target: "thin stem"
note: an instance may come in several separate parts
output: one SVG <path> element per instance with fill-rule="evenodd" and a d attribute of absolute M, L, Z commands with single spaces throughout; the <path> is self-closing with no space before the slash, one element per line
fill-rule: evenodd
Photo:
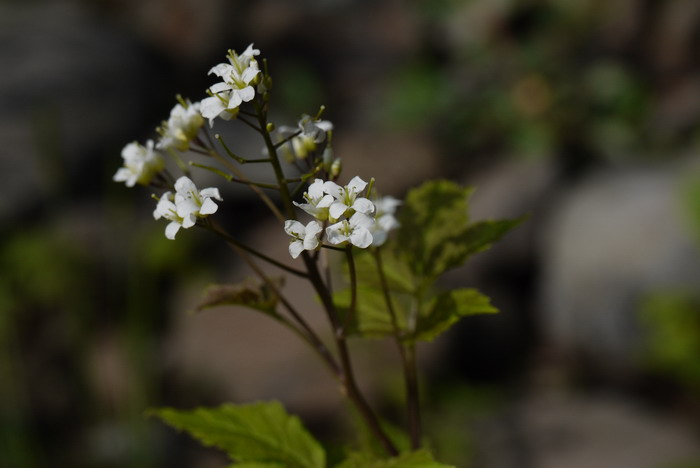
<path fill-rule="evenodd" d="M 344 335 L 348 327 L 355 316 L 357 304 L 357 280 L 355 264 L 352 251 L 352 246 L 348 245 L 345 249 L 347 264 L 348 262 L 349 275 L 351 291 L 351 297 L 350 306 L 343 324 L 343 333 Z"/>
<path fill-rule="evenodd" d="M 237 119 L 250 127 L 254 130 L 259 133 L 263 133 L 263 130 L 251 122 L 244 118 L 239 115 L 237 118 Z"/>
<path fill-rule="evenodd" d="M 335 377 L 340 378 L 342 371 L 335 359 L 321 339 L 288 300 L 284 297 L 275 283 L 255 264 L 246 251 L 237 245 L 231 244 L 232 248 L 267 285 L 279 299 L 292 317 L 301 327 L 300 329 L 283 317 L 275 314 L 274 318 L 292 330 L 305 342 L 313 348 Z"/>
<path fill-rule="evenodd" d="M 384 270 L 381 254 L 381 249 L 374 249 L 374 256 L 386 304 L 391 318 L 392 326 L 394 330 L 394 339 L 398 349 L 404 373 L 406 397 L 406 414 L 412 450 L 420 449 L 422 434 L 419 394 L 419 389 L 417 379 L 417 372 L 415 356 L 415 348 L 412 342 L 404 345 L 400 338 L 401 331 L 389 289 Z"/>
<path fill-rule="evenodd" d="M 253 255 L 271 264 L 296 276 L 304 278 L 309 278 L 308 274 L 279 262 L 268 256 L 238 241 L 218 226 L 212 223 L 205 224 L 210 230 L 223 238 L 232 245 Z"/>

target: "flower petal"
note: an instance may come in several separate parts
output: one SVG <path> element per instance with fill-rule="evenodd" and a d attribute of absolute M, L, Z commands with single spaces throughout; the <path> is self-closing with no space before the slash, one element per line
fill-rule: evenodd
<path fill-rule="evenodd" d="M 202 215 L 209 215 L 215 213 L 218 209 L 218 205 L 210 198 L 206 198 L 203 203 L 200 209 L 199 210 L 199 214 Z"/>
<path fill-rule="evenodd" d="M 219 189 L 215 187 L 207 187 L 209 188 L 205 188 L 200 191 L 200 195 L 204 198 L 212 198 L 216 199 L 220 201 L 223 201 L 220 194 Z"/>
<path fill-rule="evenodd" d="M 357 193 L 361 192 L 366 187 L 367 183 L 360 178 L 359 176 L 355 176 L 348 184 L 347 187 Z"/>
<path fill-rule="evenodd" d="M 305 228 L 303 224 L 298 221 L 294 220 L 286 220 L 285 223 L 284 229 L 287 234 L 294 237 L 303 237 L 305 233 Z"/>
<path fill-rule="evenodd" d="M 354 229 L 350 235 L 350 242 L 354 245 L 360 248 L 365 248 L 369 247 L 372 243 L 373 238 L 372 235 L 368 229 L 362 227 L 360 228 Z"/>
<path fill-rule="evenodd" d="M 349 207 L 346 205 L 342 203 L 338 202 L 331 204 L 329 211 L 331 218 L 335 219 L 339 219 L 345 212 Z"/>
<path fill-rule="evenodd" d="M 359 212 L 355 212 L 349 220 L 349 224 L 353 230 L 363 228 L 368 229 L 372 227 L 374 223 L 374 219 L 371 217 Z"/>
<path fill-rule="evenodd" d="M 176 234 L 179 230 L 181 226 L 178 222 L 174 221 L 172 221 L 166 226 L 165 233 L 166 238 L 171 239 L 169 240 L 174 240 Z"/>
<path fill-rule="evenodd" d="M 336 199 L 341 199 L 343 196 L 343 189 L 337 184 L 331 181 L 324 182 L 324 191 L 332 196 Z"/>
<path fill-rule="evenodd" d="M 301 253 L 304 249 L 304 246 L 301 240 L 293 240 L 289 245 L 289 252 L 292 257 L 292 258 L 296 259 Z"/>
<path fill-rule="evenodd" d="M 375 207 L 373 203 L 369 199 L 361 197 L 356 199 L 352 206 L 355 211 L 366 214 L 370 214 L 375 211 Z"/>
<path fill-rule="evenodd" d="M 254 97 L 255 95 L 255 91 L 253 87 L 252 86 L 248 86 L 244 88 L 234 91 L 240 98 L 243 102 L 247 102 L 251 101 Z"/>

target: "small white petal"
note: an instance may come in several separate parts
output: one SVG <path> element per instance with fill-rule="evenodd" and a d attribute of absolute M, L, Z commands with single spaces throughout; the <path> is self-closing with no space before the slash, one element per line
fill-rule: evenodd
<path fill-rule="evenodd" d="M 309 185 L 307 193 L 314 199 L 323 197 L 324 193 L 324 182 L 320 179 L 315 179 L 313 183 Z"/>
<path fill-rule="evenodd" d="M 249 84 L 260 72 L 260 70 L 256 68 L 249 67 L 243 71 L 241 78 L 244 83 Z"/>
<path fill-rule="evenodd" d="M 196 223 L 196 216 L 192 213 L 183 218 L 182 225 L 183 228 L 189 228 L 195 225 Z"/>
<path fill-rule="evenodd" d="M 319 208 L 326 208 L 330 207 L 333 203 L 335 199 L 330 195 L 326 195 L 315 205 Z"/>
<path fill-rule="evenodd" d="M 331 204 L 329 211 L 331 218 L 335 219 L 339 219 L 345 212 L 349 207 L 346 205 L 342 203 L 338 202 Z"/>
<path fill-rule="evenodd" d="M 254 97 L 255 95 L 255 91 L 253 87 L 252 86 L 248 86 L 244 88 L 236 91 L 237 94 L 243 102 L 247 102 L 251 101 Z"/>
<path fill-rule="evenodd" d="M 240 91 L 238 90 L 233 90 L 230 96 L 228 104 L 226 107 L 227 110 L 231 110 L 235 109 L 239 107 L 243 101 L 240 95 Z"/>
<path fill-rule="evenodd" d="M 337 184 L 331 181 L 324 182 L 324 191 L 332 196 L 336 199 L 341 199 L 343 196 L 343 189 Z"/>
<path fill-rule="evenodd" d="M 166 239 L 167 238 L 174 241 L 176 233 L 180 230 L 181 225 L 175 221 L 171 221 L 166 227 L 165 232 Z"/>
<path fill-rule="evenodd" d="M 199 214 L 202 215 L 209 215 L 215 213 L 218 209 L 218 205 L 214 202 L 213 202 L 211 198 L 206 198 L 203 203 L 200 209 L 199 210 Z"/>
<path fill-rule="evenodd" d="M 220 194 L 219 189 L 215 187 L 208 187 L 210 188 L 205 188 L 200 191 L 200 195 L 205 198 L 212 198 L 216 199 L 220 201 L 223 201 Z"/>
<path fill-rule="evenodd" d="M 208 74 L 214 74 L 220 77 L 224 78 L 228 76 L 234 69 L 230 64 L 220 63 L 213 67 L 209 70 Z"/>
<path fill-rule="evenodd" d="M 220 82 L 211 86 L 209 89 L 214 95 L 223 91 L 229 91 L 233 89 L 232 86 L 224 82 Z"/>
<path fill-rule="evenodd" d="M 369 247 L 372 243 L 373 238 L 372 235 L 368 229 L 362 227 L 354 230 L 350 235 L 350 242 L 354 245 L 360 248 L 365 248 Z"/>
<path fill-rule="evenodd" d="M 374 219 L 373 218 L 362 213 L 356 212 L 358 213 L 353 214 L 349 221 L 351 228 L 356 229 L 362 228 L 368 229 L 372 227 L 374 223 Z"/>
<path fill-rule="evenodd" d="M 197 192 L 196 186 L 192 180 L 186 176 L 182 176 L 176 180 L 174 187 L 176 191 L 180 194 L 189 194 L 193 192 Z"/>
<path fill-rule="evenodd" d="M 355 211 L 366 214 L 372 214 L 375 210 L 375 206 L 371 201 L 366 198 L 357 198 L 353 204 L 352 207 Z"/>
<path fill-rule="evenodd" d="M 298 221 L 294 220 L 286 220 L 285 223 L 284 229 L 287 234 L 296 237 L 302 237 L 305 232 L 305 228 L 303 224 Z"/>
<path fill-rule="evenodd" d="M 386 231 L 382 230 L 377 230 L 372 233 L 373 238 L 372 245 L 378 247 L 382 245 L 386 242 L 388 236 Z"/>
<path fill-rule="evenodd" d="M 348 184 L 347 187 L 357 193 L 361 192 L 366 187 L 367 183 L 360 178 L 359 176 L 355 176 Z"/>
<path fill-rule="evenodd" d="M 305 228 L 305 236 L 315 236 L 320 233 L 323 229 L 321 224 L 316 221 L 310 221 Z"/>
<path fill-rule="evenodd" d="M 292 257 L 292 258 L 296 259 L 301 253 L 304 249 L 304 246 L 301 240 L 293 240 L 289 245 L 289 252 Z"/>

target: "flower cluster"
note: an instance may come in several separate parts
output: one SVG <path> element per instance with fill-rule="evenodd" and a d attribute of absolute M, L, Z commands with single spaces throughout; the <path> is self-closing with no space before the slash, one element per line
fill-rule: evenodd
<path fill-rule="evenodd" d="M 169 119 L 162 124 L 157 130 L 160 135 L 160 137 L 157 147 L 164 150 L 171 149 L 182 151 L 188 150 L 191 142 L 197 135 L 204 122 L 204 120 L 200 112 L 200 103 L 196 103 L 192 104 L 189 100 L 185 101 L 180 98 L 181 102 L 177 104 L 171 111 Z"/>
<path fill-rule="evenodd" d="M 305 203 L 293 203 L 316 219 L 305 225 L 297 221 L 289 220 L 285 223 L 285 231 L 293 238 L 288 249 L 293 258 L 297 258 L 303 250 L 316 250 L 321 244 L 321 237 L 323 233 L 322 222 L 332 222 L 325 230 L 326 239 L 330 245 L 352 245 L 363 249 L 372 246 L 380 246 L 385 242 L 389 231 L 399 226 L 393 215 L 400 202 L 392 197 L 386 197 L 373 202 L 361 195 L 367 186 L 366 182 L 356 176 L 346 186 L 341 186 L 332 181 L 326 181 L 315 179 L 303 196 Z"/>
<path fill-rule="evenodd" d="M 165 218 L 170 221 L 165 230 L 166 238 L 173 240 L 181 227 L 186 229 L 195 225 L 197 218 L 202 218 L 217 212 L 218 206 L 212 199 L 222 201 L 218 188 L 207 188 L 198 190 L 193 181 L 186 176 L 182 176 L 175 183 L 175 193 L 167 192 L 160 198 L 153 214 L 155 219 Z"/>
<path fill-rule="evenodd" d="M 162 170 L 165 166 L 165 162 L 163 158 L 154 148 L 154 144 L 153 140 L 148 140 L 145 146 L 135 142 L 129 143 L 122 150 L 121 155 L 124 161 L 124 166 L 114 174 L 113 179 L 116 182 L 124 182 L 128 187 L 132 187 L 137 183 L 143 185 L 148 185 L 156 174 Z"/>
<path fill-rule="evenodd" d="M 201 105 L 202 116 L 208 119 L 211 127 L 214 118 L 219 117 L 225 120 L 229 120 L 238 114 L 239 107 L 242 103 L 251 101 L 255 95 L 253 84 L 260 72 L 255 56 L 260 55 L 260 50 L 253 48 L 252 43 L 240 56 L 234 50 L 229 50 L 228 57 L 229 63 L 221 63 L 215 66 L 208 73 L 213 74 L 224 80 L 213 85 L 208 89 L 211 96 L 202 100 Z"/>

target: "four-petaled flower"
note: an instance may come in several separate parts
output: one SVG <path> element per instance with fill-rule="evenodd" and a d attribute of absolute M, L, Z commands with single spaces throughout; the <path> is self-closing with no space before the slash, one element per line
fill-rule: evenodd
<path fill-rule="evenodd" d="M 388 236 L 388 232 L 400 226 L 394 215 L 397 208 L 402 202 L 394 197 L 386 196 L 373 201 L 376 208 L 375 219 L 375 223 L 371 230 L 373 237 L 372 246 L 378 247 L 384 244 Z"/>
<path fill-rule="evenodd" d="M 370 231 L 374 223 L 374 219 L 366 214 L 357 212 L 348 219 L 343 220 L 326 228 L 326 234 L 329 243 L 336 245 L 348 243 L 360 248 L 368 248 L 372 243 L 373 237 Z"/>
<path fill-rule="evenodd" d="M 196 136 L 203 124 L 204 120 L 200 112 L 200 103 L 192 103 L 188 101 L 183 101 L 174 106 L 167 121 L 163 122 L 162 126 L 157 129 L 161 137 L 158 142 L 157 148 L 162 149 L 173 149 L 182 151 L 186 151 L 189 147 L 190 143 Z"/>
<path fill-rule="evenodd" d="M 220 63 L 210 69 L 209 74 L 214 74 L 224 80 L 213 85 L 209 89 L 211 96 L 201 101 L 201 115 L 208 119 L 211 127 L 214 118 L 219 117 L 228 120 L 236 116 L 241 103 L 251 101 L 255 95 L 255 90 L 252 83 L 260 72 L 256 57 L 261 52 L 253 47 L 251 43 L 244 52 L 239 55 L 233 50 L 229 50 L 228 59 L 230 63 Z"/>
<path fill-rule="evenodd" d="M 124 167 L 120 168 L 113 176 L 114 182 L 125 182 L 126 186 L 132 187 L 137 183 L 143 185 L 148 185 L 156 174 L 162 170 L 165 166 L 165 162 L 161 155 L 154 148 L 154 144 L 153 140 L 147 140 L 146 147 L 136 142 L 128 143 L 122 150 L 121 155 L 124 160 Z"/>
<path fill-rule="evenodd" d="M 166 192 L 160 199 L 153 214 L 155 219 L 164 218 L 171 221 L 166 228 L 165 234 L 168 239 L 174 239 L 176 234 L 181 227 L 186 229 L 195 225 L 198 217 L 205 217 L 216 212 L 219 206 L 211 199 L 222 201 L 218 188 L 205 188 L 200 191 L 188 177 L 182 176 L 176 181 L 175 186 L 176 193 Z"/>
<path fill-rule="evenodd" d="M 319 237 L 322 231 L 322 225 L 314 220 L 309 222 L 305 227 L 301 222 L 294 220 L 286 220 L 284 228 L 286 233 L 294 238 L 289 245 L 289 252 L 292 257 L 296 259 L 300 255 L 303 250 L 315 250 L 320 246 Z"/>
<path fill-rule="evenodd" d="M 375 209 L 374 205 L 369 199 L 362 197 L 358 197 L 359 193 L 363 191 L 368 184 L 356 175 L 346 186 L 342 187 L 331 181 L 324 182 L 324 191 L 329 194 L 335 199 L 329 209 L 330 218 L 335 221 L 343 216 L 347 216 L 351 215 L 353 211 L 367 215 L 371 215 Z"/>
<path fill-rule="evenodd" d="M 320 179 L 316 179 L 313 183 L 309 185 L 308 190 L 303 196 L 307 203 L 301 204 L 293 201 L 294 204 L 309 214 L 315 217 L 317 220 L 324 221 L 328 219 L 329 209 L 334 200 L 332 196 L 324 192 L 324 182 Z"/>

